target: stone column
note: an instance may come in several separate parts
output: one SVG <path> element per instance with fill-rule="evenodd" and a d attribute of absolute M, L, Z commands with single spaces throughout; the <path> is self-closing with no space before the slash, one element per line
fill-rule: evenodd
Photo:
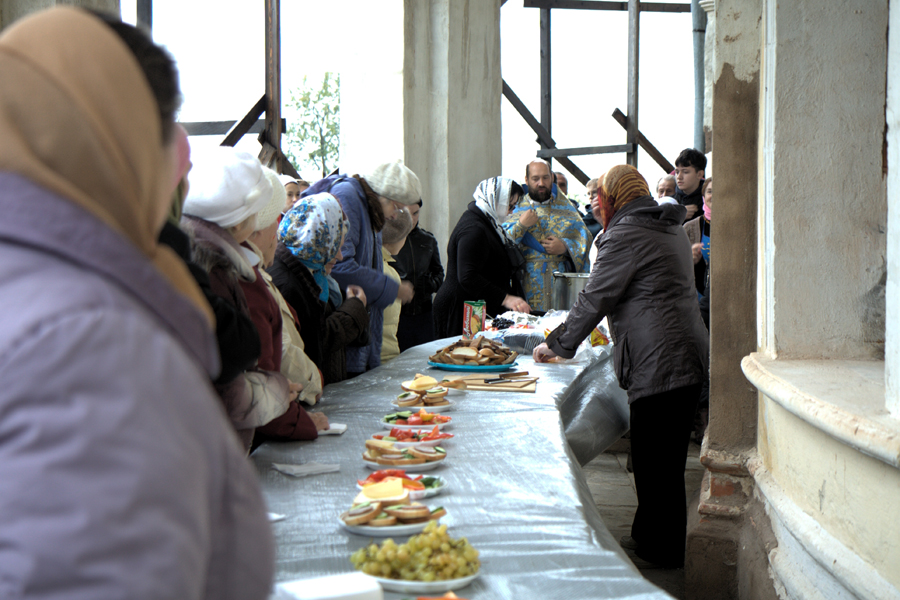
<path fill-rule="evenodd" d="M 888 236 L 886 247 L 888 273 L 886 283 L 885 371 L 886 409 L 895 418 L 900 419 L 900 237 L 897 233 L 900 229 L 900 0 L 891 0 L 889 6 L 887 85 L 886 117 L 888 160 L 887 187 L 887 230 L 893 234 Z"/>
<path fill-rule="evenodd" d="M 499 175 L 501 170 L 501 135 L 500 114 L 502 87 L 500 64 L 500 0 L 404 0 L 404 67 L 403 71 L 404 161 L 420 178 L 423 188 L 422 226 L 437 237 L 443 261 L 447 259 L 446 250 L 448 238 L 479 182 L 489 177 Z"/>
<path fill-rule="evenodd" d="M 0 0 L 0 30 L 17 19 L 25 15 L 52 7 L 68 5 L 82 7 L 90 9 L 99 10 L 120 14 L 120 7 L 119 0 Z"/>
<path fill-rule="evenodd" d="M 690 516 L 685 569 L 685 590 L 687 598 L 734 598 L 738 583 L 738 558 L 743 512 L 754 483 L 746 467 L 756 442 L 757 393 L 741 373 L 741 358 L 756 350 L 756 292 L 757 198 L 760 79 L 760 34 L 761 0 L 716 0 L 708 29 L 714 31 L 712 102 L 712 145 L 715 150 L 715 197 L 711 239 L 711 373 L 709 425 L 700 459 L 706 469 L 697 516 Z"/>

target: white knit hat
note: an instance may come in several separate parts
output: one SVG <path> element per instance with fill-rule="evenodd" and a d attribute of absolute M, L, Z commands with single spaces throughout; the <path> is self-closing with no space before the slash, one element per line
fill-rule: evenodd
<path fill-rule="evenodd" d="M 257 214 L 255 231 L 260 231 L 273 224 L 277 219 L 285 205 L 287 196 L 284 186 L 280 182 L 280 177 L 282 177 L 267 167 L 263 167 L 266 176 L 272 186 L 273 192 L 271 200 L 261 208 Z"/>
<path fill-rule="evenodd" d="M 422 197 L 420 181 L 414 172 L 398 161 L 382 164 L 375 168 L 372 173 L 363 177 L 376 194 L 406 205 L 416 204 Z"/>
<path fill-rule="evenodd" d="M 251 154 L 226 146 L 218 146 L 198 153 L 192 158 L 193 168 L 188 177 L 190 185 L 182 213 L 204 219 L 225 228 L 236 226 L 258 212 L 272 198 L 273 190 L 269 179 L 264 175 L 263 168 L 258 159 Z"/>
<path fill-rule="evenodd" d="M 298 180 L 291 176 L 286 174 L 282 174 L 277 176 L 282 186 L 286 186 L 288 184 L 293 183 L 297 184 Z"/>

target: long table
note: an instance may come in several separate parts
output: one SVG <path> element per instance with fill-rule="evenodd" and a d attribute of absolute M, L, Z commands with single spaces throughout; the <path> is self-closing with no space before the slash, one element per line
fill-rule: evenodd
<path fill-rule="evenodd" d="M 579 465 L 566 440 L 558 404 L 576 403 L 571 390 L 592 390 L 592 374 L 608 378 L 608 357 L 603 355 L 575 364 L 537 365 L 528 357 L 519 357 L 517 369 L 540 375 L 536 393 L 470 391 L 453 394 L 452 422 L 447 430 L 456 436 L 446 444 L 447 458 L 434 472 L 449 481 L 449 490 L 424 502 L 445 507 L 449 513 L 440 522 L 448 524 L 452 538 L 465 536 L 480 553 L 481 575 L 467 587 L 457 592 L 461 597 L 481 599 L 522 598 L 609 599 L 664 599 L 670 597 L 641 577 L 605 527 L 597 511 Z M 277 582 L 353 571 L 348 557 L 372 539 L 345 532 L 337 519 L 357 494 L 356 481 L 371 472 L 362 462 L 365 440 L 380 430 L 379 419 L 395 410 L 389 403 L 401 392 L 400 383 L 422 372 L 440 380 L 446 372 L 427 367 L 427 357 L 453 340 L 442 340 L 408 350 L 387 364 L 354 379 L 326 387 L 321 406 L 331 421 L 348 424 L 348 430 L 340 436 L 322 436 L 314 442 L 265 443 L 252 454 L 270 511 L 288 516 L 273 525 L 277 546 Z M 340 464 L 340 471 L 297 479 L 273 470 L 272 463 L 314 463 Z M 415 595 L 386 593 L 384 598 L 399 599 Z M 576 418 L 568 427 L 579 426 Z M 620 407 L 609 414 L 621 414 Z"/>

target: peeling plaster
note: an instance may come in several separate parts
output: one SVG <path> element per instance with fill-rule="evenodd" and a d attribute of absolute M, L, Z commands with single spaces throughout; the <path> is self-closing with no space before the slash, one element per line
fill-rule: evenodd
<path fill-rule="evenodd" d="M 760 34 L 760 22 L 758 18 L 741 18 L 742 11 L 729 10 L 727 6 L 716 5 L 716 36 L 718 41 L 715 52 L 715 80 L 720 77 L 726 64 L 730 66 L 739 81 L 750 82 L 758 75 L 760 68 L 759 56 Z M 755 60 L 749 61 L 745 57 L 756 55 Z"/>

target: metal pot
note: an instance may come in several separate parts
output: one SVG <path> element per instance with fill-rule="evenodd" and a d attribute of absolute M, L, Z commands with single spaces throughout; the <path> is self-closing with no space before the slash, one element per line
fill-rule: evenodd
<path fill-rule="evenodd" d="M 589 275 L 585 273 L 573 273 L 553 272 L 552 276 L 551 295 L 551 308 L 558 310 L 570 310 L 574 304 L 580 292 L 586 287 Z"/>

